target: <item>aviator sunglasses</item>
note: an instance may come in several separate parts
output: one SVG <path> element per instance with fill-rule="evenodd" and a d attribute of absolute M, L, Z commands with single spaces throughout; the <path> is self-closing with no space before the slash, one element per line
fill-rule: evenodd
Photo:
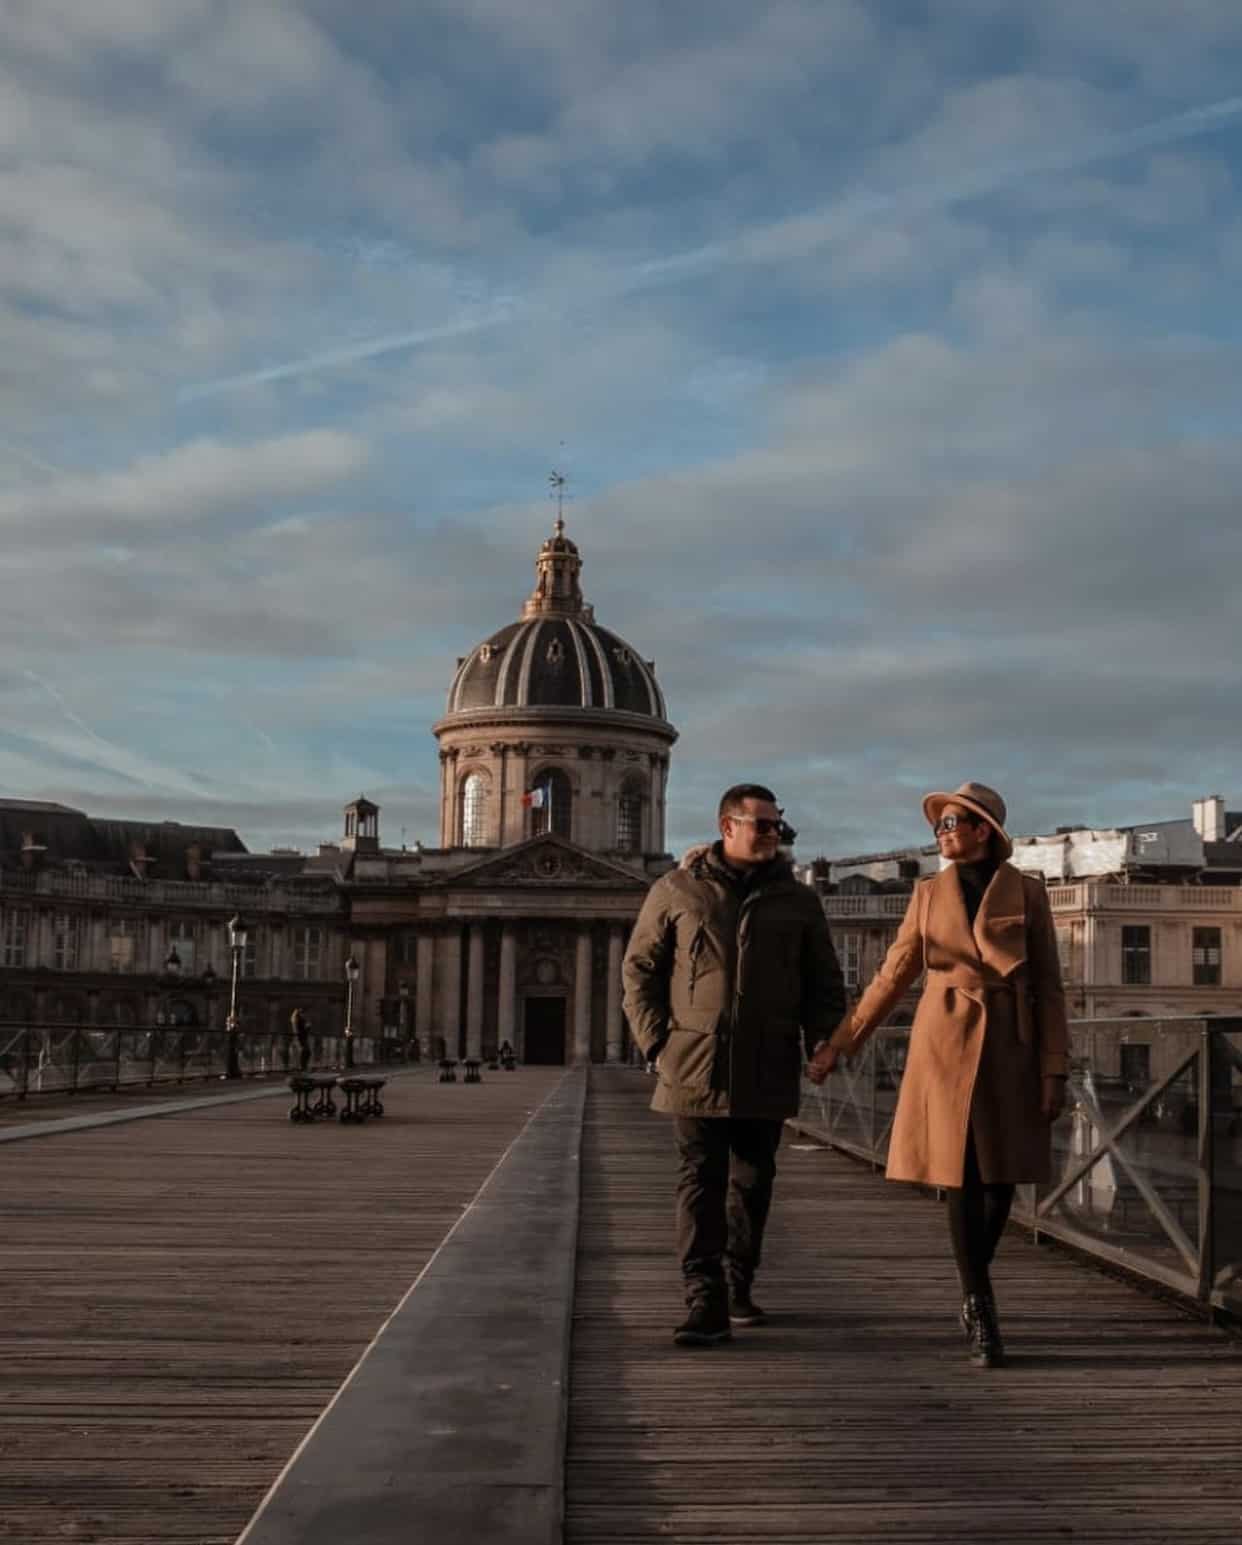
<path fill-rule="evenodd" d="M 758 836 L 777 835 L 785 842 L 792 842 L 797 833 L 781 818 L 770 818 L 747 815 L 729 815 L 727 819 L 740 823 L 754 825 Z"/>
<path fill-rule="evenodd" d="M 942 817 L 934 823 L 933 829 L 934 835 L 955 831 L 960 825 L 976 825 L 980 824 L 977 818 L 963 814 L 951 813 Z"/>

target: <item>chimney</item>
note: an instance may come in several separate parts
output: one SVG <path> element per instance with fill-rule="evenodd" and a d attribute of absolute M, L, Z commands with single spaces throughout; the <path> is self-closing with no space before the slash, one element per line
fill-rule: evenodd
<path fill-rule="evenodd" d="M 1216 842 L 1225 840 L 1225 802 L 1222 796 L 1214 795 L 1192 801 L 1192 818 L 1196 832 L 1204 842 Z"/>

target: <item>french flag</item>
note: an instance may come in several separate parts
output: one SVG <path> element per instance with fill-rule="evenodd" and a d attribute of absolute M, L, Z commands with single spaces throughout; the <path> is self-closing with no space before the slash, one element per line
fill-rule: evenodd
<path fill-rule="evenodd" d="M 541 786 L 523 793 L 522 800 L 523 807 L 538 809 L 543 808 L 547 801 L 547 792 L 545 787 Z"/>

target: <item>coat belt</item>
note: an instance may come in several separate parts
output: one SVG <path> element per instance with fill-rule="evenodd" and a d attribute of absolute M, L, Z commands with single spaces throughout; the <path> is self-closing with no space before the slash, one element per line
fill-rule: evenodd
<path fill-rule="evenodd" d="M 957 987 L 969 993 L 997 993 L 1016 994 L 1017 983 L 999 976 L 987 975 L 966 964 L 959 964 L 949 968 L 928 968 L 929 977 L 937 979 L 940 985 Z"/>

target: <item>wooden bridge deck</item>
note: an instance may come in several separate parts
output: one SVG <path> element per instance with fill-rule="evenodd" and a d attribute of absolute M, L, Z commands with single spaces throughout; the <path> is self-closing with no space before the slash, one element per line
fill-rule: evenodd
<path fill-rule="evenodd" d="M 596 1069 L 587 1109 L 567 1468 L 568 1541 L 594 1545 L 647 1542 L 974 1541 L 1126 1541 L 1133 1545 L 1242 1540 L 1242 1346 L 1157 1300 L 1019 1236 L 1005 1238 L 995 1276 L 1013 1366 L 986 1372 L 968 1366 L 955 1320 L 955 1285 L 942 1208 L 910 1188 L 889 1185 L 850 1159 L 785 1138 L 759 1298 L 773 1316 L 768 1326 L 738 1332 L 730 1345 L 705 1350 L 675 1349 L 669 1336 L 681 1310 L 672 1244 L 673 1151 L 669 1121 L 646 1113 L 650 1084 L 638 1074 Z"/>
<path fill-rule="evenodd" d="M 385 1118 L 360 1126 L 289 1123 L 285 1096 L 0 1146 L 0 1539 L 19 1545 L 94 1541 L 102 1545 L 231 1545 L 281 1467 L 562 1070 L 522 1069 L 475 1085 L 437 1085 L 423 1073 L 389 1083 Z"/>
<path fill-rule="evenodd" d="M 1242 1345 L 1121 1283 L 1016 1236 L 1005 1240 L 997 1280 L 1013 1366 L 985 1374 L 967 1366 L 954 1320 L 955 1289 L 940 1207 L 838 1155 L 786 1138 L 761 1289 L 773 1321 L 707 1352 L 673 1348 L 670 1332 L 681 1312 L 672 1243 L 673 1158 L 669 1123 L 646 1112 L 649 1082 L 635 1071 L 593 1069 L 586 1113 L 566 1469 L 567 1537 L 571 1542 L 991 1541 L 1235 1542 L 1242 1537 Z M 99 1545 L 231 1545 L 279 1470 L 562 1071 L 525 1069 L 472 1086 L 437 1086 L 422 1074 L 390 1085 L 387 1117 L 364 1127 L 291 1125 L 278 1097 L 0 1145 L 0 1539 L 25 1545 L 94 1540 Z"/>

